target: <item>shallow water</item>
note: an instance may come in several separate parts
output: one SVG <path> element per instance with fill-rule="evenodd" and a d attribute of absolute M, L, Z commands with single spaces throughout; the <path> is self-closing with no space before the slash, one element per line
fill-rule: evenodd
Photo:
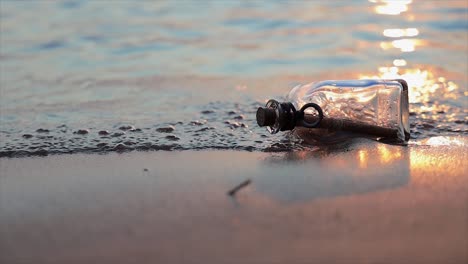
<path fill-rule="evenodd" d="M 329 79 L 384 78 L 405 78 L 410 86 L 412 145 L 434 141 L 455 144 L 445 136 L 467 138 L 468 122 L 466 106 L 468 61 L 468 7 L 465 0 L 455 1 L 401 1 L 391 4 L 374 1 L 330 1 L 257 3 L 215 2 L 144 2 L 138 3 L 120 2 L 109 7 L 108 1 L 20 2 L 0 1 L 0 155 L 9 157 L 61 153 L 122 151 L 130 150 L 221 149 L 239 149 L 253 151 L 278 151 L 310 147 L 284 135 L 270 135 L 262 128 L 258 128 L 254 119 L 255 109 L 270 98 L 282 98 L 294 84 Z"/>

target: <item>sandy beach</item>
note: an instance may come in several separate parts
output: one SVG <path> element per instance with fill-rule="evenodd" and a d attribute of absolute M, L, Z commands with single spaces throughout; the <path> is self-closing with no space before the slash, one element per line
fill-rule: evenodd
<path fill-rule="evenodd" d="M 362 139 L 334 150 L 275 153 L 228 151 L 137 152 L 101 155 L 62 155 L 34 158 L 0 159 L 0 263 L 466 263 L 468 256 L 468 176 L 466 172 L 466 149 L 463 138 L 440 138 L 407 147 L 386 145 Z M 253 181 L 233 197 L 227 195 L 228 190 L 247 179 Z"/>

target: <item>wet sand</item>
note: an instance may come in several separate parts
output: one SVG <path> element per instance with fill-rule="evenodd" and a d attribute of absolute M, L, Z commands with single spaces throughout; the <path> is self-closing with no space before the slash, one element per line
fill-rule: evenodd
<path fill-rule="evenodd" d="M 0 159 L 0 263 L 466 263 L 468 259 L 468 174 L 466 170 L 466 147 L 463 138 L 444 138 L 438 137 L 409 147 L 393 146 L 362 140 L 335 149 L 278 153 L 227 151 L 133 152 L 120 154 L 92 155 L 83 154 L 9 159 Z M 247 179 L 253 181 L 230 198 L 226 192 Z"/>

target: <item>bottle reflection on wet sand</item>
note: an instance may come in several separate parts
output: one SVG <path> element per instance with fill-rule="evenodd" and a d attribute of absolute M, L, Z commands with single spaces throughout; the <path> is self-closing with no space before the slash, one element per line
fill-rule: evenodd
<path fill-rule="evenodd" d="M 354 195 L 391 189 L 406 186 L 410 181 L 410 150 L 406 147 L 376 143 L 367 139 L 356 139 L 328 147 L 321 147 L 314 150 L 297 151 L 267 158 L 265 162 L 269 165 L 264 169 L 272 171 L 268 174 L 268 179 L 256 181 L 255 186 L 258 191 L 267 193 L 275 199 L 286 202 L 311 201 L 318 198 Z"/>

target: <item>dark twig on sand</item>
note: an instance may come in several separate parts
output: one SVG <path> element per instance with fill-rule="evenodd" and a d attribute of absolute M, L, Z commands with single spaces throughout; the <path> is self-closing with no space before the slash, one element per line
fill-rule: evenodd
<path fill-rule="evenodd" d="M 227 193 L 229 196 L 233 196 L 241 189 L 245 187 L 251 183 L 251 181 L 252 180 L 248 179 L 244 181 L 232 189 Z"/>

